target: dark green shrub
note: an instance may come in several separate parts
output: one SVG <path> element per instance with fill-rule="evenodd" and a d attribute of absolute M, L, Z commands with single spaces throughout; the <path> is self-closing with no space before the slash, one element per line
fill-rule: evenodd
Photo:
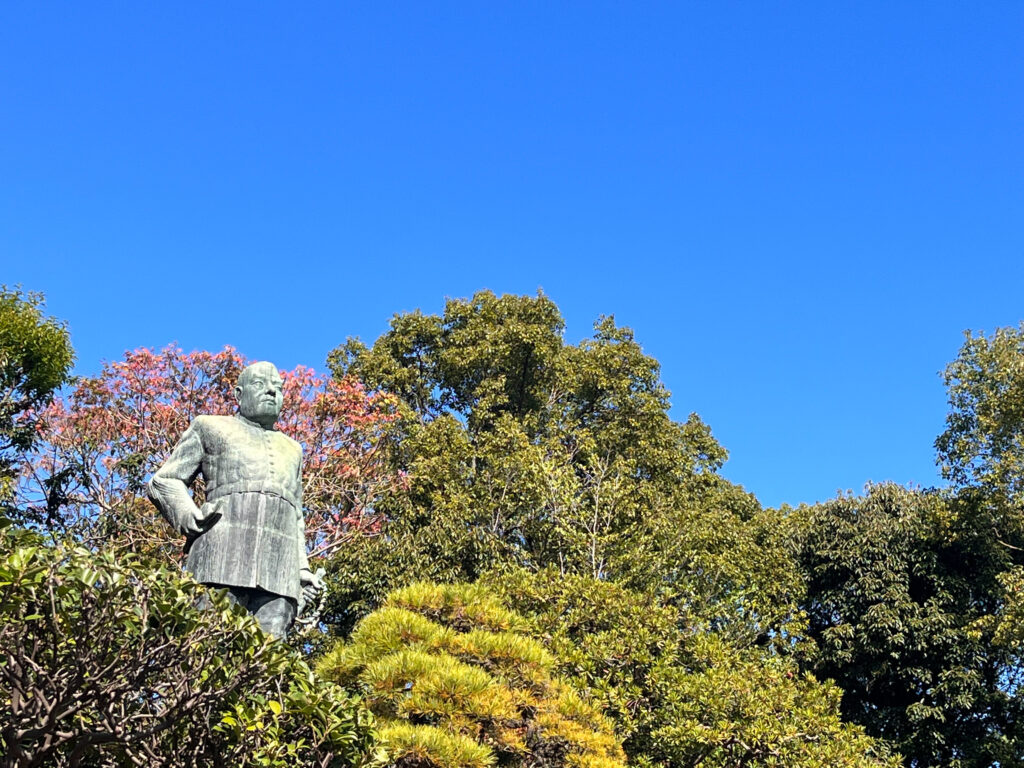
<path fill-rule="evenodd" d="M 288 646 L 263 634 L 253 619 L 227 607 L 220 594 L 213 597 L 218 610 L 200 611 L 195 606 L 204 588 L 175 571 L 130 555 L 100 554 L 72 546 L 47 546 L 37 536 L 0 526 L 0 736 L 0 765 L 21 768 L 31 766 L 297 766 L 339 767 L 366 764 L 373 742 L 372 717 L 337 686 L 315 680 L 309 667 Z"/>

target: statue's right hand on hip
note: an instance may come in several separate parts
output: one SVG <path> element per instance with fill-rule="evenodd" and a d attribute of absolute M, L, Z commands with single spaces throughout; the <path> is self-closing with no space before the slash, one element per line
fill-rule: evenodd
<path fill-rule="evenodd" d="M 215 524 L 221 518 L 222 513 L 219 509 L 219 505 L 217 501 L 206 501 L 201 508 L 197 508 L 191 519 L 193 520 L 187 522 L 185 532 L 187 536 L 192 537 L 202 534 Z"/>

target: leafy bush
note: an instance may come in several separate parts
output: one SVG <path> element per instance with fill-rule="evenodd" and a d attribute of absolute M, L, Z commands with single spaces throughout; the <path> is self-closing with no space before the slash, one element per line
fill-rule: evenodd
<path fill-rule="evenodd" d="M 212 596 L 217 612 L 195 608 L 204 588 L 173 570 L 131 555 L 99 554 L 73 546 L 47 546 L 38 536 L 4 525 L 0 527 L 0 751 L 3 766 L 247 766 L 352 766 L 366 763 L 373 743 L 372 717 L 338 687 L 315 680 L 308 666 L 287 646 L 263 634 L 252 618 L 228 606 L 221 594 Z"/>
<path fill-rule="evenodd" d="M 379 733 L 393 765 L 441 768 L 483 768 L 497 763 L 504 766 L 578 766 L 582 768 L 613 768 L 624 765 L 624 755 L 609 721 L 552 672 L 556 660 L 536 641 L 522 634 L 525 620 L 503 607 L 497 597 L 480 586 L 418 583 L 391 593 L 382 608 L 359 621 L 348 643 L 341 643 L 318 662 L 317 673 L 363 694 L 372 710 L 383 722 Z"/>

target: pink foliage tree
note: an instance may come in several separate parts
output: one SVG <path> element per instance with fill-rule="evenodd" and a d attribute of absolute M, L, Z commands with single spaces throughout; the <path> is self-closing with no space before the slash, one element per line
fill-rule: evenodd
<path fill-rule="evenodd" d="M 229 346 L 219 352 L 185 352 L 173 345 L 159 351 L 141 349 L 127 353 L 122 361 L 105 364 L 99 376 L 79 380 L 69 395 L 57 399 L 39 416 L 39 446 L 24 465 L 20 490 L 22 508 L 33 510 L 37 519 L 68 526 L 85 539 L 118 537 L 137 547 L 174 549 L 170 527 L 155 521 L 155 511 L 145 497 L 145 482 L 165 459 L 192 419 L 199 414 L 229 414 L 235 411 L 233 390 L 239 374 L 249 361 Z M 395 416 L 394 402 L 386 395 L 369 393 L 355 380 L 335 380 L 317 375 L 311 368 L 300 366 L 283 374 L 284 406 L 278 428 L 301 443 L 304 450 L 303 476 L 308 540 L 312 556 L 329 554 L 352 536 L 377 531 L 381 522 L 373 510 L 374 499 L 405 481 L 401 475 L 389 472 L 380 450 Z"/>

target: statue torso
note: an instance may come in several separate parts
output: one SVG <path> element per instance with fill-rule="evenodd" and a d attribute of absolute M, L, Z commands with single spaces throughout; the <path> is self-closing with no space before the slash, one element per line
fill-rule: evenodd
<path fill-rule="evenodd" d="M 202 473 L 206 482 L 206 497 L 211 501 L 231 493 L 244 492 L 266 493 L 281 497 L 296 505 L 301 504 L 301 448 L 297 442 L 277 431 L 265 429 L 238 416 L 200 416 L 195 420 L 200 427 L 203 446 Z"/>
<path fill-rule="evenodd" d="M 194 422 L 201 439 L 203 452 L 201 468 L 206 484 L 206 508 L 211 507 L 220 512 L 221 518 L 189 544 L 186 566 L 200 581 L 221 585 L 254 587 L 298 600 L 301 589 L 298 572 L 304 561 L 301 477 L 301 447 L 297 442 L 279 432 L 265 429 L 238 416 L 199 416 Z"/>

